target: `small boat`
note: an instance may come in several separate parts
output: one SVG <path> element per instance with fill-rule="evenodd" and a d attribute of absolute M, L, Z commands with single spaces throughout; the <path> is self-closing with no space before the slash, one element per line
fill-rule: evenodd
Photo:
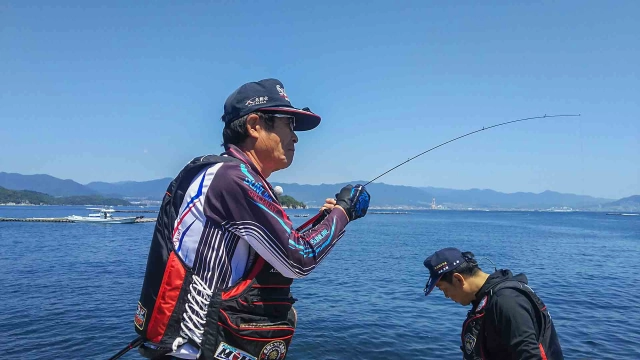
<path fill-rule="evenodd" d="M 102 223 L 107 224 L 130 224 L 136 222 L 137 217 L 113 217 L 112 213 L 116 211 L 112 209 L 98 208 L 89 208 L 89 210 L 95 210 L 99 213 L 90 214 L 87 216 L 82 216 L 72 215 L 67 217 L 68 220 L 74 222 Z"/>

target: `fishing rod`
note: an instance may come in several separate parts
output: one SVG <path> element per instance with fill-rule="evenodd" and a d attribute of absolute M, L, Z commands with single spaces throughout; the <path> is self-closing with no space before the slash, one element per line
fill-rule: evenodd
<path fill-rule="evenodd" d="M 138 336 L 125 347 L 116 354 L 108 359 L 110 360 L 114 360 L 118 359 L 128 352 L 130 350 L 139 346 L 144 342 L 144 338 L 142 336 Z"/>
<path fill-rule="evenodd" d="M 427 153 L 447 144 L 476 133 L 501 126 L 518 122 L 521 122 L 529 120 L 546 118 L 567 117 L 578 117 L 582 115 L 580 114 L 545 115 L 541 116 L 532 117 L 509 121 L 482 128 L 457 137 L 440 144 L 425 151 L 395 166 L 374 178 L 364 185 L 365 187 L 374 181 L 403 165 Z M 300 232 L 317 220 L 325 212 L 320 212 L 296 229 Z"/>

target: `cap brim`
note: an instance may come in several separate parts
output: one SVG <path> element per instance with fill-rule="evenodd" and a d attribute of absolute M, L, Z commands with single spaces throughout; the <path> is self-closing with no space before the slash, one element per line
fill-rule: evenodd
<path fill-rule="evenodd" d="M 295 117 L 295 124 L 294 131 L 306 131 L 311 130 L 318 126 L 321 121 L 321 117 L 311 112 L 305 111 L 300 109 L 285 107 L 269 107 L 258 109 L 261 111 L 268 111 L 282 113 L 288 113 Z"/>
<path fill-rule="evenodd" d="M 436 286 L 437 282 L 441 279 L 443 275 L 441 274 L 436 278 L 430 277 L 426 285 L 424 292 L 425 292 L 425 296 L 428 296 L 433 290 Z"/>

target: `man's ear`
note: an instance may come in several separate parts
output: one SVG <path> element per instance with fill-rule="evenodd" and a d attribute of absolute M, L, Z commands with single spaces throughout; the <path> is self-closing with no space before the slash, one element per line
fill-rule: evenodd
<path fill-rule="evenodd" d="M 250 114 L 247 118 L 246 123 L 247 131 L 249 135 L 249 137 L 256 139 L 259 137 L 259 131 L 258 131 L 262 126 L 260 119 L 260 117 L 256 114 Z"/>
<path fill-rule="evenodd" d="M 452 278 L 452 282 L 454 286 L 462 288 L 463 286 L 464 288 L 465 281 L 464 277 L 460 274 L 458 273 L 454 273 Z"/>

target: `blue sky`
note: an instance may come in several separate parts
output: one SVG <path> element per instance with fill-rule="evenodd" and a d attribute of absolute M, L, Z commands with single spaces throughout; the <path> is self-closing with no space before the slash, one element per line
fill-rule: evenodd
<path fill-rule="evenodd" d="M 143 180 L 174 176 L 186 162 L 197 155 L 220 152 L 222 104 L 228 95 L 242 83 L 270 77 L 281 79 L 294 106 L 307 106 L 324 118 L 318 129 L 301 134 L 293 166 L 270 177 L 272 181 L 320 184 L 372 178 L 412 156 L 459 135 L 501 122 L 539 115 L 576 113 L 582 117 L 534 120 L 485 131 L 444 146 L 397 169 L 379 180 L 384 183 L 461 189 L 488 188 L 505 192 L 549 190 L 611 198 L 640 194 L 640 26 L 638 20 L 640 1 L 491 2 L 433 2 L 349 1 L 332 2 L 258 1 L 136 2 L 6 1 L 0 2 L 0 134 L 4 150 L 0 152 L 0 171 L 28 174 L 44 173 L 81 182 Z"/>

